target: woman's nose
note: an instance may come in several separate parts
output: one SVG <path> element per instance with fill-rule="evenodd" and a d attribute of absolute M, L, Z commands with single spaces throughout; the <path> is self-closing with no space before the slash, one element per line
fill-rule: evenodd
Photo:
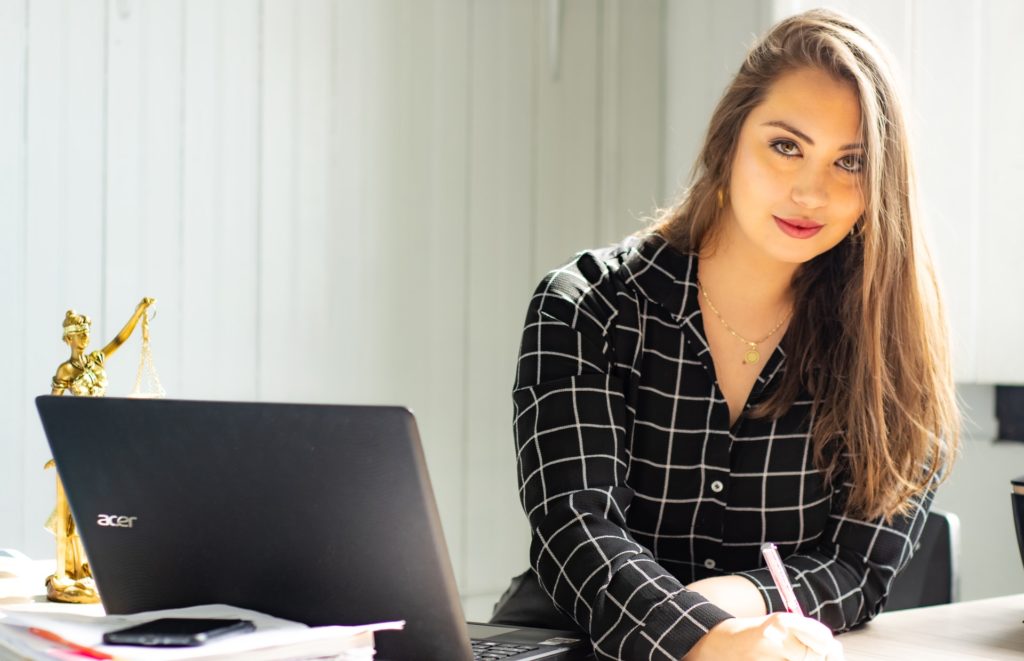
<path fill-rule="evenodd" d="M 828 197 L 826 175 L 815 168 L 808 167 L 802 169 L 792 186 L 791 197 L 793 201 L 804 208 L 817 209 L 825 206 L 828 201 Z"/>

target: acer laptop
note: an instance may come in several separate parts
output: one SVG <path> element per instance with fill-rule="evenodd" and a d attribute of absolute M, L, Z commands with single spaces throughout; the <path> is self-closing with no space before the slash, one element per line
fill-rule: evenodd
<path fill-rule="evenodd" d="M 107 613 L 120 614 L 209 603 L 226 603 L 313 625 L 350 624 L 405 619 L 405 631 L 377 633 L 378 658 L 455 661 L 474 659 L 413 415 L 401 407 L 313 405 L 41 396 L 35 400 Z M 581 633 L 471 624 L 479 659 L 587 659 L 592 648 Z"/>

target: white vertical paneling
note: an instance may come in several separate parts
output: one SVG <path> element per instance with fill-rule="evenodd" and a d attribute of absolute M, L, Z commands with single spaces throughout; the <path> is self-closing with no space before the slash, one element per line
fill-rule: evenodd
<path fill-rule="evenodd" d="M 376 364 L 366 366 L 370 375 L 368 395 L 387 398 L 390 383 L 394 386 L 392 398 L 401 392 L 404 397 L 395 401 L 413 404 L 406 398 L 412 389 L 406 380 L 417 381 L 417 370 L 405 361 L 415 334 L 403 334 L 403 343 L 392 343 L 389 336 L 402 322 L 403 312 L 418 306 L 424 295 L 419 290 L 423 283 L 406 280 L 407 268 L 423 255 L 409 252 L 410 238 L 423 236 L 423 222 L 399 222 L 408 209 L 410 199 L 422 194 L 421 183 L 412 179 L 417 160 L 422 158 L 422 144 L 412 133 L 416 113 L 407 112 L 415 101 L 412 89 L 413 68 L 410 56 L 415 46 L 407 44 L 417 37 L 410 14 L 413 4 L 402 0 L 387 0 L 377 3 L 367 21 L 369 36 L 367 52 L 370 76 L 366 90 L 368 96 L 366 123 L 368 143 L 364 155 L 367 159 L 368 175 L 364 198 L 367 226 L 361 251 L 365 257 L 363 285 L 368 293 L 360 308 L 372 337 L 363 336 L 363 345 L 372 349 L 364 358 Z M 387 35 L 404 34 L 406 43 L 396 43 Z"/>
<path fill-rule="evenodd" d="M 0 384 L 0 486 L 0 538 L 6 546 L 23 547 L 23 509 L 14 505 L 22 502 L 25 476 L 22 470 L 26 444 L 26 428 L 36 426 L 27 415 L 24 403 L 25 355 L 19 351 L 26 333 L 24 318 L 26 285 L 25 278 L 25 163 L 26 25 L 27 15 L 25 3 L 20 0 L 0 0 L 0 97 L 6 100 L 0 104 L 0 233 L 4 238 L 0 242 L 0 303 L 6 310 L 6 321 L 0 324 L 0 346 L 10 348 L 7 375 Z M 57 337 L 60 331 L 53 331 L 51 338 Z M 45 375 L 41 377 L 45 390 Z"/>
<path fill-rule="evenodd" d="M 791 15 L 809 8 L 804 0 L 772 0 L 771 5 L 770 22 L 773 24 Z"/>
<path fill-rule="evenodd" d="M 83 293 L 92 294 L 96 281 L 104 286 L 103 263 L 107 256 L 104 246 L 106 203 L 104 184 L 107 176 L 105 135 L 107 131 L 106 76 L 107 41 L 106 9 L 104 0 L 74 1 L 67 0 L 65 4 L 66 11 L 62 37 L 66 87 L 63 107 L 59 109 L 63 164 L 66 177 L 61 200 L 69 270 L 70 293 L 77 300 L 75 285 L 84 261 L 95 275 L 88 278 Z M 90 310 L 94 320 L 92 349 L 99 349 L 115 335 L 122 321 L 105 318 L 102 299 L 101 304 Z M 98 245 L 100 252 L 87 258 L 81 254 L 80 234 L 82 230 L 95 232 L 95 238 L 88 240 L 87 245 Z"/>
<path fill-rule="evenodd" d="M 532 253 L 535 257 L 534 275 L 539 278 L 541 274 L 568 261 L 576 251 L 597 244 L 599 223 L 596 188 L 599 177 L 599 149 L 600 67 L 594 65 L 601 62 L 599 24 L 597 7 L 586 0 L 568 0 L 561 4 L 561 21 L 548 10 L 553 3 L 538 0 L 538 34 L 547 36 L 552 20 L 560 23 L 557 54 L 557 72 L 552 71 L 547 39 L 539 41 L 539 51 L 535 61 L 536 111 L 534 177 L 536 207 Z"/>
<path fill-rule="evenodd" d="M 41 467 L 49 455 L 31 398 L 49 391 L 49 382 L 58 365 L 69 357 L 67 346 L 61 343 L 61 325 L 65 309 L 72 307 L 94 318 L 92 349 L 98 349 L 109 339 L 102 315 L 103 243 L 103 198 L 105 9 L 102 1 L 41 1 L 29 3 L 28 36 L 25 231 L 25 271 L 26 295 L 22 314 L 15 317 L 25 320 L 20 348 L 25 361 L 22 397 L 24 453 L 21 466 L 24 476 L 23 551 L 44 557 L 52 553 L 52 542 L 41 526 L 53 505 L 53 474 L 44 474 Z"/>
<path fill-rule="evenodd" d="M 338 401 L 366 401 L 362 380 L 350 377 L 372 370 L 372 358 L 366 350 L 367 325 L 363 321 L 363 312 L 372 293 L 372 279 L 367 271 L 370 266 L 367 254 L 368 235 L 376 221 L 367 216 L 366 190 L 370 176 L 366 166 L 367 145 L 372 144 L 372 136 L 368 136 L 369 109 L 368 88 L 374 74 L 368 67 L 368 50 L 371 37 L 368 28 L 368 14 L 375 9 L 360 0 L 345 0 L 334 5 L 334 21 L 330 60 L 333 70 L 331 84 L 330 175 L 327 193 L 329 202 L 328 247 L 332 252 L 324 257 L 330 266 L 331 286 L 323 313 L 330 335 L 338 339 L 323 351 L 337 377 L 331 385 L 331 396 Z"/>
<path fill-rule="evenodd" d="M 420 128 L 428 132 L 431 109 L 429 93 L 416 78 L 431 75 L 428 50 L 429 26 L 422 25 L 424 4 L 395 0 L 377 3 L 367 21 L 369 40 L 367 47 L 366 124 L 365 164 L 367 175 L 364 199 L 365 225 L 360 251 L 364 259 L 364 285 L 368 294 L 359 309 L 365 317 L 361 345 L 371 351 L 357 360 L 369 360 L 367 394 L 416 406 L 417 396 L 424 389 L 424 332 L 432 296 L 457 295 L 457 291 L 432 291 L 427 277 L 431 256 L 426 253 L 431 223 L 440 221 L 429 216 L 429 136 L 419 133 Z M 403 334 L 401 342 L 393 342 L 395 328 L 417 329 Z M 399 42 L 391 38 L 395 33 L 405 35 Z"/>
<path fill-rule="evenodd" d="M 237 252 L 233 247 L 220 244 L 221 208 L 225 174 L 220 140 L 224 130 L 219 109 L 225 101 L 223 73 L 224 65 L 221 37 L 224 26 L 224 4 L 189 0 L 183 2 L 182 105 L 182 210 L 180 223 L 182 239 L 181 271 L 179 276 L 182 284 L 181 308 L 175 311 L 184 320 L 180 361 L 182 372 L 182 395 L 198 398 L 218 398 L 221 376 L 216 373 L 225 367 L 219 360 L 219 353 L 223 348 L 214 339 L 221 337 L 218 325 L 230 321 L 222 318 L 217 307 L 223 271 Z M 232 367 L 243 372 L 232 374 L 238 383 L 245 380 L 244 365 Z"/>
<path fill-rule="evenodd" d="M 295 121 L 292 116 L 294 111 L 293 94 L 294 29 L 295 19 L 291 4 L 282 0 L 267 0 L 263 6 L 261 68 L 260 185 L 259 264 L 259 396 L 271 400 L 286 400 L 291 385 L 288 380 L 290 366 L 301 349 L 301 327 L 293 327 L 287 320 L 295 318 L 290 293 L 292 289 L 293 202 L 294 188 L 292 159 Z"/>
<path fill-rule="evenodd" d="M 536 91 L 534 73 L 544 69 L 544 41 L 539 34 L 541 3 L 502 3 L 475 2 L 472 29 L 469 201 L 468 287 L 465 412 L 466 420 L 466 504 L 467 520 L 466 567 L 461 584 L 463 595 L 485 595 L 480 608 L 467 601 L 467 616 L 487 617 L 486 605 L 514 573 L 528 568 L 528 528 L 517 498 L 511 396 L 519 340 L 528 300 L 536 279 L 533 266 L 531 225 L 535 214 L 533 177 Z M 576 242 L 589 240 L 582 235 Z"/>
<path fill-rule="evenodd" d="M 293 353 L 290 379 L 290 397 L 311 401 L 333 401 L 331 390 L 337 379 L 332 362 L 324 358 L 337 350 L 336 341 L 345 337 L 327 323 L 323 304 L 332 288 L 330 267 L 335 249 L 324 241 L 330 230 L 328 204 L 330 185 L 328 169 L 332 120 L 330 106 L 332 75 L 332 6 L 325 0 L 291 4 L 295 13 L 291 90 L 293 133 L 291 172 L 293 191 L 292 216 L 287 223 L 292 232 L 292 264 L 291 315 L 279 319 L 293 335 L 302 339 L 305 350 Z"/>
<path fill-rule="evenodd" d="M 914 57 L 911 69 L 913 102 L 908 117 L 914 140 L 914 153 L 917 166 L 924 226 L 931 240 L 951 328 L 955 378 L 959 381 L 974 381 L 978 297 L 974 295 L 974 278 L 964 276 L 977 270 L 977 233 L 981 220 L 977 212 L 982 201 L 979 197 L 979 140 L 950 141 L 950 136 L 980 133 L 982 126 L 978 103 L 979 81 L 975 66 L 980 48 L 979 2 L 919 2 L 914 14 Z M 951 87 L 960 90 L 961 103 L 949 103 Z M 950 149 L 955 145 L 960 167 L 951 168 Z M 957 48 L 947 47 L 956 42 Z"/>
<path fill-rule="evenodd" d="M 182 333 L 186 320 L 182 313 L 183 263 L 182 228 L 183 80 L 184 6 L 178 2 L 151 1 L 139 5 L 139 39 L 140 55 L 145 67 L 138 79 L 141 148 L 137 152 L 139 167 L 142 173 L 138 215 L 134 220 L 142 227 L 139 250 L 145 256 L 138 275 L 138 291 L 157 298 L 156 318 L 151 329 L 155 365 L 163 385 L 171 397 L 183 397 L 182 355 L 183 351 Z M 125 363 L 135 363 L 139 357 L 129 353 Z M 109 300 L 120 300 L 122 296 L 107 295 Z M 108 277 L 108 289 L 112 290 L 113 278 Z"/>
<path fill-rule="evenodd" d="M 979 39 L 982 49 L 977 69 L 981 77 L 981 108 L 984 113 L 984 131 L 981 135 L 980 203 L 977 210 L 980 227 L 977 283 L 973 292 L 979 302 L 977 309 L 977 378 L 984 383 L 1024 384 L 1024 354 L 1017 350 L 1024 325 L 1024 270 L 1021 259 L 1024 248 L 1024 185 L 1024 129 L 1020 126 L 1024 113 L 1024 88 L 1015 72 L 1020 56 L 1020 27 L 1024 21 L 1024 3 L 1000 1 L 981 3 L 983 33 Z M 951 160 L 958 158 L 964 146 L 959 133 L 946 137 Z"/>
<path fill-rule="evenodd" d="M 598 125 L 597 129 L 598 169 L 596 179 L 597 229 L 598 241 L 605 243 L 614 242 L 617 237 L 616 229 L 621 221 L 619 204 L 621 179 L 620 164 L 615 157 L 621 148 L 619 118 L 622 109 L 618 102 L 623 82 L 619 65 L 622 50 L 620 24 L 622 20 L 621 4 L 616 0 L 601 4 L 598 15 L 599 64 L 598 73 Z M 630 105 L 636 105 L 636 99 Z"/>
<path fill-rule="evenodd" d="M 146 66 L 142 56 L 142 3 L 106 0 L 108 30 L 106 72 L 107 103 L 105 141 L 106 155 L 104 249 L 104 308 L 102 318 L 109 321 L 105 328 L 114 333 L 132 314 L 137 303 L 145 294 L 141 280 L 142 266 L 149 251 L 143 242 L 145 221 L 141 217 L 142 184 L 145 174 L 140 166 L 145 147 L 140 109 L 142 80 L 141 75 Z M 137 332 L 107 363 L 108 395 L 123 396 L 132 389 L 139 353 L 141 331 Z"/>
<path fill-rule="evenodd" d="M 414 81 L 417 105 L 429 109 L 416 130 L 423 133 L 425 154 L 414 177 L 423 182 L 421 199 L 411 199 L 406 217 L 415 217 L 419 209 L 430 221 L 423 223 L 422 246 L 410 245 L 411 254 L 424 253 L 425 265 L 410 259 L 409 281 L 416 283 L 422 271 L 426 281 L 415 292 L 422 305 L 413 311 L 422 322 L 423 333 L 413 351 L 421 360 L 410 357 L 421 373 L 421 388 L 415 399 L 428 463 L 452 562 L 459 575 L 466 562 L 465 531 L 466 494 L 464 397 L 466 390 L 466 323 L 468 207 L 471 9 L 469 0 L 435 0 L 431 4 L 421 3 L 423 43 L 407 56 L 418 66 Z M 417 319 L 408 317 L 405 323 L 412 328 Z"/>
<path fill-rule="evenodd" d="M 663 188 L 665 192 L 665 204 L 669 204 L 684 190 L 704 136 L 710 114 L 717 96 L 710 91 L 715 88 L 719 96 L 725 77 L 719 74 L 721 56 L 712 52 L 708 32 L 711 7 L 709 2 L 682 3 L 668 2 L 666 8 L 666 88 L 664 136 L 666 144 Z M 695 53 L 701 53 L 702 57 L 695 57 Z"/>
<path fill-rule="evenodd" d="M 684 190 L 704 139 L 712 112 L 728 83 L 739 67 L 750 45 L 767 27 L 772 6 L 759 0 L 739 0 L 731 2 L 703 1 L 697 2 L 666 2 L 666 87 L 664 135 L 665 143 L 664 189 L 668 205 Z"/>
<path fill-rule="evenodd" d="M 218 37 L 222 67 L 220 86 L 223 96 L 218 108 L 219 133 L 216 145 L 222 155 L 217 159 L 222 170 L 218 214 L 217 261 L 221 268 L 217 283 L 216 326 L 201 333 L 212 341 L 218 356 L 216 383 L 219 397 L 253 399 L 256 395 L 258 351 L 255 329 L 258 323 L 258 296 L 254 286 L 258 278 L 259 120 L 259 79 L 260 13 L 258 4 L 249 0 L 221 0 L 223 14 Z M 204 341 L 193 335 L 197 343 Z"/>
<path fill-rule="evenodd" d="M 105 315 L 114 331 L 131 315 L 142 296 L 157 297 L 157 318 L 151 328 L 155 364 L 162 383 L 171 396 L 181 396 L 180 362 L 181 303 L 180 223 L 181 217 L 181 176 L 182 4 L 161 2 L 124 2 L 108 0 L 107 115 L 106 150 Z M 107 365 L 111 395 L 124 395 L 133 389 L 141 350 L 141 329 L 137 329 L 131 339 Z"/>
<path fill-rule="evenodd" d="M 256 280 L 257 116 L 258 52 L 258 5 L 249 2 L 211 3 L 194 1 L 185 5 L 183 167 L 182 234 L 184 243 L 181 278 L 183 285 L 180 313 L 185 320 L 182 337 L 183 392 L 191 397 L 248 398 L 255 393 L 256 294 L 251 286 Z"/>
<path fill-rule="evenodd" d="M 330 235 L 329 201 L 330 109 L 332 77 L 332 7 L 326 2 L 293 3 L 269 2 L 265 5 L 264 30 L 262 147 L 260 276 L 261 394 L 266 398 L 282 400 L 331 401 L 331 385 L 344 379 L 333 371 L 345 338 L 345 327 L 331 325 L 331 268 L 334 246 L 323 240 Z"/>
<path fill-rule="evenodd" d="M 342 360 L 344 373 L 360 374 L 359 384 L 342 378 L 339 385 L 348 390 L 361 389 L 356 401 L 376 401 L 387 392 L 387 383 L 392 374 L 392 364 L 388 358 L 388 313 L 396 294 L 396 272 L 401 270 L 393 240 L 403 227 L 416 224 L 408 222 L 397 225 L 394 200 L 397 195 L 407 195 L 407 181 L 391 178 L 391 168 L 404 151 L 398 138 L 402 116 L 397 107 L 405 100 L 398 97 L 400 87 L 409 81 L 400 79 L 395 59 L 402 47 L 387 36 L 396 33 L 398 2 L 389 0 L 368 5 L 362 3 L 358 12 L 347 12 L 354 28 L 363 31 L 361 58 L 363 75 L 359 87 L 350 92 L 361 96 L 361 116 L 357 128 L 361 133 L 358 156 L 361 170 L 359 201 L 361 214 L 353 221 L 360 226 L 352 240 L 340 244 L 340 261 L 352 261 L 357 272 L 351 281 L 338 283 L 351 291 L 353 308 L 339 309 L 332 319 L 350 339 Z M 338 53 L 345 52 L 351 44 L 338 42 Z M 404 302 L 412 298 L 407 290 L 399 300 Z"/>
<path fill-rule="evenodd" d="M 599 237 L 599 243 L 611 243 L 642 228 L 643 222 L 663 200 L 665 70 L 665 8 L 663 0 L 617 1 L 606 3 L 602 32 L 603 41 L 601 162 L 601 177 L 598 185 L 599 211 L 603 220 Z"/>

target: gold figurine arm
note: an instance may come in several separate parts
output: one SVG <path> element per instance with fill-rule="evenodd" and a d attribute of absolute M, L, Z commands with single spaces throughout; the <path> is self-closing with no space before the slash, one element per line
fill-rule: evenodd
<path fill-rule="evenodd" d="M 141 300 L 131 318 L 120 331 L 117 336 L 108 343 L 102 350 L 104 358 L 108 358 L 128 339 L 147 308 L 156 302 L 155 298 L 146 297 Z"/>
<path fill-rule="evenodd" d="M 63 394 L 68 388 L 68 384 L 61 380 L 58 380 L 60 376 L 55 376 L 51 383 L 51 395 L 59 396 Z"/>

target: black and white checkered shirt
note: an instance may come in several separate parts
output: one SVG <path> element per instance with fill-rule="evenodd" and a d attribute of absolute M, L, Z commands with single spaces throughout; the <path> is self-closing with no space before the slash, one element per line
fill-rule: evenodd
<path fill-rule="evenodd" d="M 704 577 L 739 573 L 758 586 L 770 611 L 786 610 L 759 553 L 763 541 L 776 542 L 805 613 L 840 632 L 872 617 L 881 609 L 893 576 L 909 559 L 924 523 L 931 494 L 918 503 L 913 514 L 892 523 L 858 520 L 844 514 L 844 483 L 827 484 L 813 463 L 809 433 L 813 411 L 808 397 L 800 397 L 779 420 L 741 418 L 730 428 L 727 402 L 718 387 L 698 305 L 697 256 L 680 254 L 656 234 L 630 238 L 618 246 L 579 254 L 570 264 L 547 275 L 529 303 L 513 397 L 521 500 L 533 531 L 531 563 L 552 600 L 590 634 L 599 657 L 631 659 L 680 659 L 710 627 L 731 616 L 683 585 Z M 787 363 L 781 345 L 768 359 L 750 395 L 747 409 L 763 400 Z"/>

